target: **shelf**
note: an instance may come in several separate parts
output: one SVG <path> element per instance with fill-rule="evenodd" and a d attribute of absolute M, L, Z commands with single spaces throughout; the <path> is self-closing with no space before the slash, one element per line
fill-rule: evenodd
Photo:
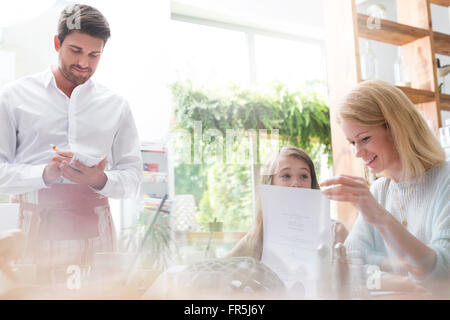
<path fill-rule="evenodd" d="M 450 5 L 450 0 L 430 0 L 431 3 L 438 5 L 449 7 Z"/>
<path fill-rule="evenodd" d="M 144 171 L 142 182 L 142 183 L 157 184 L 167 184 L 168 182 L 168 174 L 163 172 L 148 172 Z"/>
<path fill-rule="evenodd" d="M 212 238 L 213 241 L 228 242 L 236 242 L 243 238 L 246 234 L 246 232 L 214 232 Z M 209 241 L 210 233 L 208 232 L 186 232 L 186 240 L 188 241 L 203 242 L 207 242 Z"/>
<path fill-rule="evenodd" d="M 430 91 L 422 90 L 409 87 L 399 86 L 395 86 L 404 92 L 411 101 L 415 104 L 430 102 L 435 101 L 435 93 Z"/>
<path fill-rule="evenodd" d="M 441 92 L 440 97 L 440 106 L 441 110 L 450 111 L 450 95 L 448 94 L 442 94 Z"/>
<path fill-rule="evenodd" d="M 367 26 L 367 22 L 370 17 L 366 15 L 362 14 L 357 14 L 358 32 L 359 36 L 367 39 L 374 40 L 395 45 L 400 46 L 407 44 L 416 40 L 424 37 L 429 36 L 429 31 L 422 29 L 402 24 L 397 23 L 392 21 L 380 19 L 380 29 L 371 29 Z"/>
<path fill-rule="evenodd" d="M 438 32 L 433 32 L 434 38 L 435 53 L 444 55 L 449 56 L 450 56 L 450 35 Z"/>

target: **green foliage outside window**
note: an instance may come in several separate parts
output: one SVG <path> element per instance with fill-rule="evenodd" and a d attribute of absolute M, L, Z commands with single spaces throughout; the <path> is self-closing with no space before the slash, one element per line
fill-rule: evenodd
<path fill-rule="evenodd" d="M 251 207 L 251 157 L 238 158 L 227 149 L 225 138 L 229 129 L 243 132 L 255 129 L 257 148 L 262 150 L 265 142 L 259 134 L 259 129 L 266 129 L 269 135 L 277 128 L 279 135 L 279 147 L 290 144 L 301 148 L 310 154 L 316 165 L 316 171 L 320 170 L 320 162 L 323 154 L 328 155 L 328 164 L 331 164 L 331 140 L 329 110 L 326 103 L 312 87 L 318 83 L 310 83 L 298 91 L 292 92 L 283 84 L 277 83 L 265 90 L 249 89 L 242 89 L 235 85 L 222 91 L 197 88 L 190 82 L 183 83 L 177 82 L 172 87 L 175 106 L 175 119 L 174 130 L 183 129 L 192 134 L 186 141 L 175 141 L 175 194 L 194 194 L 198 207 L 197 220 L 203 230 L 207 231 L 207 223 L 216 219 L 224 223 L 224 230 L 247 230 L 251 223 L 252 218 Z M 224 140 L 217 144 L 217 137 L 201 139 L 197 150 L 195 145 L 194 130 L 196 122 L 201 124 L 203 134 L 209 130 L 214 130 L 222 136 Z M 256 152 L 253 161 L 257 163 L 263 163 L 267 155 L 262 152 Z M 196 151 L 204 156 L 196 161 L 194 155 Z M 237 152 L 240 143 L 235 142 L 232 151 Z M 186 150 L 190 156 L 186 162 Z M 185 155 L 181 162 L 181 154 Z"/>

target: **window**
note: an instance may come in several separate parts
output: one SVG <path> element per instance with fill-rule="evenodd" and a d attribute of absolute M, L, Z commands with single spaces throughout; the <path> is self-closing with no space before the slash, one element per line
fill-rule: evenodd
<path fill-rule="evenodd" d="M 171 25 L 172 36 L 171 45 L 171 66 L 174 78 L 177 80 L 192 80 L 202 85 L 214 86 L 218 86 L 226 84 L 230 81 L 245 84 L 249 83 L 247 48 L 246 40 L 244 32 L 235 31 L 202 25 L 172 20 Z"/>
<path fill-rule="evenodd" d="M 255 35 L 255 42 L 256 81 L 260 83 L 269 83 L 276 80 L 286 83 L 289 87 L 294 89 L 309 80 L 320 80 L 324 81 L 326 76 L 323 52 L 321 45 L 267 36 Z"/>
<path fill-rule="evenodd" d="M 171 28 L 173 34 L 171 40 L 171 71 L 174 81 L 190 81 L 207 91 L 212 88 L 228 87 L 231 83 L 245 88 L 269 85 L 275 81 L 281 82 L 296 91 L 307 81 L 316 80 L 321 82 L 320 93 L 325 97 L 326 91 L 324 83 L 326 77 L 323 44 L 319 41 L 314 41 L 277 33 L 263 32 L 245 27 L 172 15 Z M 175 195 L 194 194 L 197 207 L 197 219 L 201 231 L 208 231 L 208 222 L 213 222 L 215 217 L 223 223 L 223 230 L 236 233 L 248 231 L 252 221 L 252 179 L 250 161 L 232 164 L 208 163 L 195 164 L 175 163 Z M 232 247 L 228 245 L 223 251 Z"/>

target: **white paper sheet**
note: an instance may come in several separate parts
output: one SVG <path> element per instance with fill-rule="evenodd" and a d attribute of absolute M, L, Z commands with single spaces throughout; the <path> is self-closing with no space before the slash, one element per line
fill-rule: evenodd
<path fill-rule="evenodd" d="M 317 275 L 316 256 L 316 249 L 321 244 L 325 244 L 330 248 L 331 242 L 330 200 L 322 195 L 320 191 L 311 189 L 283 187 L 268 185 L 260 185 L 260 192 L 263 215 L 263 248 L 262 261 L 278 274 L 288 287 L 297 286 L 299 281 L 305 290 L 306 296 L 314 296 L 314 282 Z"/>

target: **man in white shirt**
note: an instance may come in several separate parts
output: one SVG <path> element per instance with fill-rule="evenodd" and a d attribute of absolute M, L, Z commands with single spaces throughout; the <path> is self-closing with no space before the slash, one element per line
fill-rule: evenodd
<path fill-rule="evenodd" d="M 33 262 L 49 265 L 60 265 L 74 263 L 89 265 L 95 251 L 114 251 L 114 231 L 107 198 L 125 198 L 136 194 L 142 177 L 142 164 L 139 139 L 130 108 L 126 100 L 92 80 L 110 32 L 108 23 L 103 15 L 96 9 L 86 5 L 76 5 L 65 8 L 61 14 L 58 26 L 58 34 L 54 38 L 55 49 L 58 53 L 58 66 L 53 66 L 47 71 L 20 79 L 5 86 L 0 92 L 0 192 L 14 195 L 14 201 L 21 204 L 20 226 L 29 234 L 28 256 Z M 89 167 L 77 162 L 73 164 L 76 170 L 69 164 L 75 152 L 102 160 L 96 166 Z"/>

